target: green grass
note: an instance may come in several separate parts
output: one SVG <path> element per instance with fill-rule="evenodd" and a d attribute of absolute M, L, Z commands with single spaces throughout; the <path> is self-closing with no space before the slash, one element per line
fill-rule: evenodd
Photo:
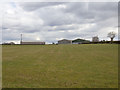
<path fill-rule="evenodd" d="M 117 88 L 118 86 L 118 45 L 112 44 L 114 45 L 108 44 L 83 44 L 81 45 L 5 45 L 2 47 L 3 51 L 3 72 L 2 70 L 3 79 L 2 84 L 3 88 Z"/>

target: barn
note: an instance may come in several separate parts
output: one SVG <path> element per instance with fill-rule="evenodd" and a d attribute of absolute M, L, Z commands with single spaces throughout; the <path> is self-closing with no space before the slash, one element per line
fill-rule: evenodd
<path fill-rule="evenodd" d="M 87 44 L 91 42 L 89 40 L 81 39 L 74 39 L 76 40 L 72 40 L 72 44 Z"/>
<path fill-rule="evenodd" d="M 58 44 L 72 44 L 72 40 L 62 39 L 64 40 L 60 40 L 59 39 Z"/>
<path fill-rule="evenodd" d="M 45 45 L 45 42 L 21 42 L 22 45 Z"/>

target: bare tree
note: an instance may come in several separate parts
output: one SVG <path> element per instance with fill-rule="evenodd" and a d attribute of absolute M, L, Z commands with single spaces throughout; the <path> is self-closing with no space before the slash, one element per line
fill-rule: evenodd
<path fill-rule="evenodd" d="M 110 32 L 109 31 L 108 36 L 111 40 L 111 44 L 112 43 L 115 36 L 116 35 L 115 32 Z"/>

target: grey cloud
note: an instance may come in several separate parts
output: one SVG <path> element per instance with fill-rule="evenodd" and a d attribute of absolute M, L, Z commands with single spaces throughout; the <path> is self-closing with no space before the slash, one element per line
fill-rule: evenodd
<path fill-rule="evenodd" d="M 75 22 L 76 22 L 77 17 L 76 19 L 72 14 L 68 14 L 64 13 L 60 10 L 51 9 L 47 10 L 48 9 L 44 9 L 42 10 L 38 10 L 40 11 L 36 12 L 37 16 L 38 14 L 40 18 L 41 17 L 44 21 L 46 25 L 52 26 L 56 26 L 57 24 L 57 26 L 62 25 L 71 24 Z M 39 13 L 40 12 L 42 13 Z"/>
<path fill-rule="evenodd" d="M 19 3 L 19 4 L 23 9 L 28 11 L 32 11 L 45 7 L 47 7 L 55 5 L 63 4 L 65 2 L 31 2 L 27 3 L 29 2 L 25 2 L 23 3 Z"/>
<path fill-rule="evenodd" d="M 78 17 L 84 20 L 85 19 L 95 19 L 93 20 L 97 21 L 105 19 L 109 19 L 108 18 L 116 16 L 117 14 L 118 3 L 116 2 L 109 2 L 105 3 L 104 1 L 104 3 L 100 2 L 90 2 L 88 3 L 74 3 L 68 4 L 68 8 L 64 11 L 66 12 L 74 14 Z"/>
<path fill-rule="evenodd" d="M 39 40 L 43 40 L 50 43 L 53 42 L 57 42 L 57 39 L 60 38 L 72 39 L 77 38 L 83 38 L 91 40 L 94 35 L 99 35 L 102 39 L 106 39 L 107 33 L 110 31 L 105 29 L 111 28 L 115 29 L 113 27 L 117 26 L 117 3 L 92 3 L 83 3 L 79 2 L 75 3 L 71 2 L 72 3 L 56 3 L 58 2 L 50 3 L 46 3 L 41 2 L 37 3 L 29 2 L 25 2 L 27 3 L 22 3 L 18 4 L 18 7 L 21 8 L 17 13 L 15 17 L 9 17 L 9 14 L 4 17 L 5 18 L 3 24 L 3 40 L 8 40 L 8 41 L 12 40 L 16 41 L 17 39 L 19 42 L 20 38 L 20 34 L 23 33 L 24 40 L 36 40 L 37 37 L 41 39 Z M 93 26 L 91 26 L 87 28 L 87 24 L 96 24 Z M 58 5 L 63 5 L 66 6 L 62 8 Z M 58 6 L 59 7 L 54 7 L 54 6 Z M 71 32 L 69 31 L 70 29 L 71 31 Z"/>
<path fill-rule="evenodd" d="M 57 30 L 71 30 L 78 29 L 78 28 L 77 24 L 76 26 L 71 26 L 73 25 L 69 26 L 65 25 L 66 26 L 59 26 L 54 29 Z"/>

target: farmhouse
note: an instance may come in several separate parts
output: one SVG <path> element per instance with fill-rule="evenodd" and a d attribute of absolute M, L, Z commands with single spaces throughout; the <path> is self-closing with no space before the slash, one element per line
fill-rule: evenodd
<path fill-rule="evenodd" d="M 45 42 L 21 42 L 22 45 L 45 45 Z"/>
<path fill-rule="evenodd" d="M 72 44 L 72 40 L 62 39 L 64 40 L 60 40 L 59 39 L 58 44 Z"/>
<path fill-rule="evenodd" d="M 92 42 L 99 42 L 99 40 L 98 36 L 96 36 L 92 38 Z"/>

